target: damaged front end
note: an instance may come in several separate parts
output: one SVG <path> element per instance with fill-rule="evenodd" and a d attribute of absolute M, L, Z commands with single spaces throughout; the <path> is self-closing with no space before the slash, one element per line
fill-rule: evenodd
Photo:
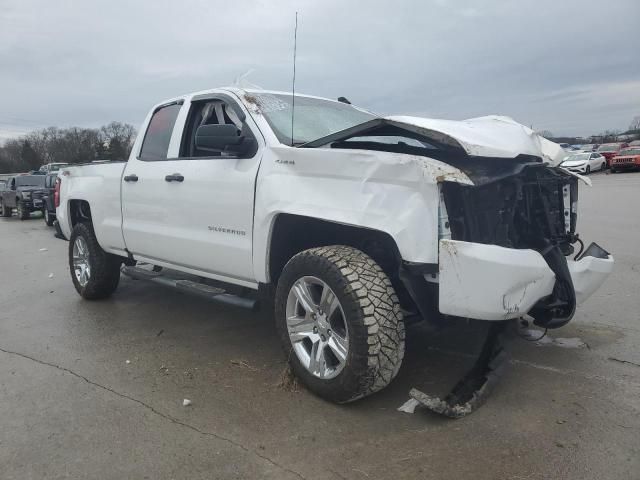
<path fill-rule="evenodd" d="M 577 303 L 585 299 L 600 286 L 613 267 L 613 258 L 594 242 L 584 252 L 582 242 L 576 233 L 578 189 L 577 178 L 559 169 L 524 159 L 500 170 L 500 163 L 490 159 L 475 159 L 474 170 L 466 172 L 474 182 L 472 186 L 446 182 L 441 185 L 442 201 L 440 205 L 440 255 L 437 279 L 439 314 L 493 321 L 480 354 L 471 370 L 462 378 L 443 400 L 412 388 L 410 396 L 430 410 L 451 418 L 462 418 L 477 409 L 487 396 L 505 362 L 506 356 L 502 343 L 502 335 L 507 324 L 504 320 L 532 316 L 535 324 L 545 328 L 558 328 L 569 322 L 574 315 Z M 576 243 L 582 247 L 573 260 Z"/>
<path fill-rule="evenodd" d="M 507 282 L 504 286 L 498 306 L 494 311 L 489 308 L 477 315 L 480 319 L 493 320 L 486 315 L 498 314 L 494 320 L 514 318 L 529 313 L 538 325 L 547 328 L 557 328 L 569 322 L 575 312 L 576 296 L 566 257 L 574 253 L 574 245 L 578 240 L 576 233 L 577 213 L 578 179 L 560 170 L 543 164 L 529 161 L 511 162 L 508 168 L 500 168 L 503 162 L 492 159 L 475 159 L 475 185 L 469 187 L 453 183 L 442 183 L 442 189 L 447 218 L 451 232 L 451 240 L 479 245 L 474 249 L 479 250 L 488 245 L 505 249 L 486 249 L 480 254 L 488 258 L 484 261 L 472 260 L 474 245 L 445 244 L 443 253 L 457 255 L 458 248 L 465 250 L 471 263 L 480 268 L 494 257 L 497 264 L 509 258 L 515 270 L 508 265 L 496 273 L 503 273 L 497 281 L 501 284 L 507 272 Z M 454 314 L 446 306 L 455 298 L 447 298 L 447 288 L 450 288 L 444 266 L 451 265 L 451 269 L 461 268 L 459 260 L 448 258 L 440 268 L 445 284 L 440 296 L 442 313 Z M 484 281 L 493 284 L 490 265 L 484 265 Z M 461 284 L 455 289 L 466 288 Z M 522 278 L 517 278 L 522 271 Z"/>

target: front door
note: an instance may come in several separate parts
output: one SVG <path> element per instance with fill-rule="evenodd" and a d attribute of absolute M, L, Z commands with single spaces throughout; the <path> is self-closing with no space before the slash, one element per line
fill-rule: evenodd
<path fill-rule="evenodd" d="M 122 192 L 123 214 L 123 231 L 127 248 L 134 256 L 171 264 L 178 268 L 206 273 L 213 278 L 222 277 L 253 282 L 252 245 L 254 187 L 261 153 L 261 147 L 250 158 L 199 151 L 193 147 L 193 131 L 202 124 L 221 122 L 239 122 L 238 115 L 227 116 L 224 103 L 213 100 L 169 105 L 159 108 L 152 116 L 138 156 L 129 160 L 123 177 Z M 252 134 L 243 116 L 241 125 L 243 133 Z M 216 118 L 215 110 L 223 114 Z M 212 102 L 216 108 L 206 107 Z M 184 124 L 187 132 L 182 134 Z"/>

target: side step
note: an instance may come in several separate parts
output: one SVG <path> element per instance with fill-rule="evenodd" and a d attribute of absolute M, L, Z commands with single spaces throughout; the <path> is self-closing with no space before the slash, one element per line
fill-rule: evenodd
<path fill-rule="evenodd" d="M 202 283 L 186 279 L 173 278 L 162 271 L 163 272 L 156 272 L 133 266 L 123 266 L 121 272 L 132 279 L 145 280 L 178 290 L 184 292 L 197 295 L 219 303 L 240 307 L 252 310 L 256 309 L 257 304 L 257 300 L 238 296 L 227 293 L 224 289 L 215 287 Z"/>

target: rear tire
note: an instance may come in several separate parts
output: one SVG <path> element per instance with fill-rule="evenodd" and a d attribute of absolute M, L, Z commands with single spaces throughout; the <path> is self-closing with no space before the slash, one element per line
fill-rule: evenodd
<path fill-rule="evenodd" d="M 380 266 L 366 254 L 352 247 L 339 245 L 310 249 L 297 254 L 286 265 L 279 279 L 275 299 L 276 327 L 293 372 L 311 391 L 328 400 L 339 403 L 349 402 L 369 395 L 387 386 L 398 373 L 404 354 L 405 329 L 399 301 L 390 280 Z M 313 301 L 314 309 L 302 308 L 298 289 L 301 282 L 310 281 L 305 290 Z M 310 359 L 315 352 L 320 352 L 322 367 L 314 371 Z M 334 298 L 323 303 L 325 288 Z M 345 348 L 336 355 L 336 340 Z M 296 314 L 291 316 L 292 304 Z M 302 333 L 308 325 L 310 332 Z"/>
<path fill-rule="evenodd" d="M 53 226 L 55 220 L 55 216 L 52 216 L 49 212 L 46 206 L 43 210 L 43 214 L 44 220 L 47 226 Z"/>
<path fill-rule="evenodd" d="M 20 220 L 26 220 L 30 218 L 30 210 L 26 207 L 22 201 L 17 202 L 17 213 Z"/>
<path fill-rule="evenodd" d="M 12 207 L 7 207 L 3 202 L 1 205 L 1 213 L 2 217 L 11 217 L 12 215 Z"/>
<path fill-rule="evenodd" d="M 107 253 L 100 247 L 91 224 L 79 223 L 73 228 L 69 242 L 69 266 L 73 283 L 78 293 L 85 299 L 92 300 L 105 298 L 111 295 L 117 288 L 120 277 L 120 266 L 124 258 Z"/>

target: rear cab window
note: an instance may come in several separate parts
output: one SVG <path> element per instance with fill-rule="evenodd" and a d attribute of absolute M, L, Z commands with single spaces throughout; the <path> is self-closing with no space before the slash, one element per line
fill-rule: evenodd
<path fill-rule="evenodd" d="M 169 146 L 176 120 L 182 106 L 182 102 L 176 102 L 158 108 L 153 114 L 146 131 L 139 157 L 140 160 L 149 161 L 157 161 L 166 160 Z"/>

